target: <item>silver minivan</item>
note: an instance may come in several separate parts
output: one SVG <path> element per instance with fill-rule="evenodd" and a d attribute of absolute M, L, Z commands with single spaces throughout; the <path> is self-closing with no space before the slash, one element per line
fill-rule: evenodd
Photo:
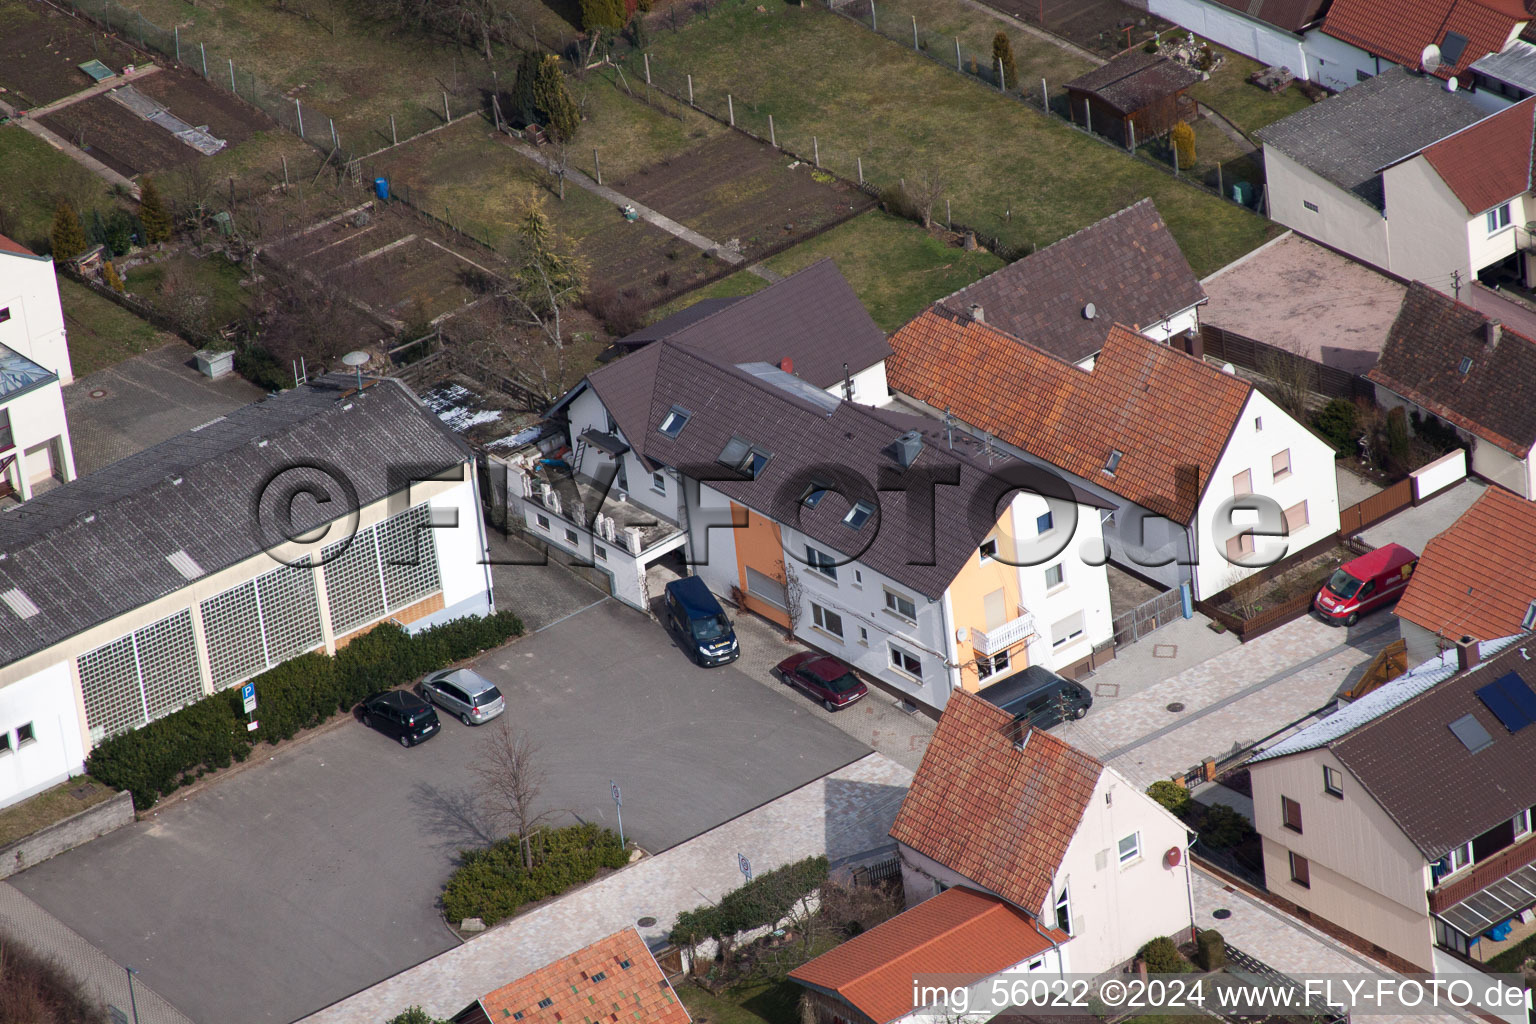
<path fill-rule="evenodd" d="M 433 673 L 422 682 L 422 695 L 428 702 L 441 708 L 467 725 L 478 725 L 497 717 L 505 710 L 505 700 L 495 685 L 471 669 L 463 668 Z"/>

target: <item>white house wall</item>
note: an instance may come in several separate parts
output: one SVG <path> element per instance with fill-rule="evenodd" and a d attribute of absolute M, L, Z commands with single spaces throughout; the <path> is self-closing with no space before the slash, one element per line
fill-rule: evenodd
<path fill-rule="evenodd" d="M 1423 157 L 1416 157 L 1388 169 L 1383 173 L 1389 229 L 1389 262 L 1386 269 L 1446 293 L 1452 293 L 1457 273 L 1463 286 L 1468 286 L 1471 267 L 1468 216 L 1460 201 Z M 1515 225 L 1525 223 L 1516 209 L 1514 223 L 1502 233 L 1512 239 Z M 1485 219 L 1479 216 L 1477 227 L 1485 227 Z"/>
<path fill-rule="evenodd" d="M 58 382 L 51 382 L 0 404 L 0 408 L 9 411 L 17 464 L 13 478 L 24 500 L 30 498 L 34 486 L 52 475 L 66 481 L 74 479 L 76 474 L 61 387 Z"/>
<path fill-rule="evenodd" d="M 1048 923 L 1055 921 L 1055 901 L 1064 886 L 1068 894 L 1073 938 L 1070 945 L 1074 972 L 1100 974 L 1130 960 L 1147 941 L 1159 936 L 1188 937 L 1191 921 L 1187 830 L 1183 824 L 1112 769 L 1103 769 L 1078 827 L 1055 874 L 1042 918 Z M 1139 855 L 1124 863 L 1119 859 L 1119 842 L 1134 833 L 1139 836 Z M 1172 849 L 1179 850 L 1178 865 L 1170 867 L 1164 857 Z"/>
<path fill-rule="evenodd" d="M 1379 267 L 1388 267 L 1390 260 L 1386 220 L 1382 212 L 1271 147 L 1265 146 L 1263 150 L 1270 218 L 1300 233 Z M 1304 204 L 1309 202 L 1318 207 L 1316 211 L 1308 209 Z"/>
<path fill-rule="evenodd" d="M 1110 606 L 1106 563 L 1098 554 L 1104 547 L 1100 510 L 1057 499 L 1049 499 L 1037 494 L 1017 493 L 1010 505 L 1012 531 L 1021 561 L 1031 560 L 1025 554 L 1033 546 L 1062 546 L 1059 554 L 1018 568 L 1020 604 L 1034 616 L 1037 635 L 1027 645 L 1028 661 L 1057 671 L 1090 655 L 1094 647 L 1113 638 L 1113 614 Z M 1078 639 L 1056 647 L 1050 632 L 1051 626 L 1079 613 L 1084 617 L 1084 633 Z M 1037 519 L 1049 507 L 1053 515 L 1053 536 L 1076 517 L 1072 533 L 1058 542 L 1037 532 Z M 1061 566 L 1063 581 L 1060 586 L 1049 587 L 1046 577 L 1047 568 Z"/>
<path fill-rule="evenodd" d="M 1462 225 L 1467 237 L 1470 267 L 1473 274 L 1506 259 L 1520 250 L 1520 239 L 1536 210 L 1536 203 L 1529 192 L 1510 198 L 1510 224 L 1492 233 L 1487 230 L 1487 211 L 1478 211 L 1464 221 Z M 1464 208 L 1459 201 L 1451 208 L 1465 216 Z"/>
<path fill-rule="evenodd" d="M 1217 43 L 1268 65 L 1288 67 L 1297 77 L 1306 77 L 1306 64 L 1300 37 L 1263 22 L 1246 17 L 1229 8 L 1201 0 L 1149 0 L 1148 8 L 1151 13 L 1177 24 Z"/>
<path fill-rule="evenodd" d="M 27 677 L 0 689 L 0 734 L 9 737 L 10 752 L 0 753 L 0 807 L 8 806 L 82 772 L 85 754 L 69 660 L 57 660 Z M 35 740 L 19 744 L 18 729 L 30 724 Z"/>
<path fill-rule="evenodd" d="M 878 406 L 886 404 L 890 397 L 886 379 L 884 361 L 882 360 L 865 369 L 851 374 L 852 380 L 852 401 L 859 404 Z M 841 398 L 844 392 L 843 386 L 841 382 L 825 390 Z"/>
<path fill-rule="evenodd" d="M 1253 494 L 1269 497 L 1284 511 L 1304 501 L 1307 505 L 1307 524 L 1283 540 L 1256 538 L 1256 555 L 1269 555 L 1265 565 L 1329 536 L 1339 529 L 1339 511 L 1334 450 L 1255 388 L 1247 402 L 1222 455 L 1215 467 L 1198 511 L 1198 568 L 1195 581 L 1195 596 L 1203 600 L 1259 570 L 1262 566 L 1245 567 L 1232 563 L 1214 527 L 1222 504 L 1234 496 L 1234 476 L 1248 470 Z M 1273 474 L 1273 455 L 1288 450 L 1291 473 L 1277 482 Z"/>
<path fill-rule="evenodd" d="M 1523 460 L 1499 447 L 1463 429 L 1454 428 L 1459 436 L 1468 443 L 1471 453 L 1470 472 L 1530 500 L 1536 500 L 1536 467 L 1529 456 Z M 1412 430 L 1412 417 L 1416 412 L 1421 418 L 1432 414 L 1382 385 L 1375 385 L 1375 402 L 1387 411 L 1402 406 L 1410 417 L 1409 424 Z"/>
<path fill-rule="evenodd" d="M 444 602 L 442 610 L 408 624 L 407 629 L 412 632 L 469 615 L 484 616 L 494 611 L 485 532 L 475 474 L 471 468 L 465 480 L 447 491 L 433 496 L 429 501 L 434 523 L 443 524 L 433 528 L 433 539 L 436 547 Z"/>
<path fill-rule="evenodd" d="M 1305 32 L 1303 46 L 1306 56 L 1306 78 L 1334 91 L 1343 91 L 1363 80 L 1361 76 L 1373 77 L 1392 65 L 1353 45 L 1326 34 L 1320 28 Z"/>
<path fill-rule="evenodd" d="M 74 380 L 53 261 L 48 258 L 0 252 L 0 309 L 9 309 L 10 319 L 0 324 L 0 343 L 58 375 L 61 385 L 67 385 Z"/>

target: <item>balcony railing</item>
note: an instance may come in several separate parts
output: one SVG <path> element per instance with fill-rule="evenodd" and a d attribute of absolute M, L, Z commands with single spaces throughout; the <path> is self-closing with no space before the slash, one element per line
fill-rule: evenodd
<path fill-rule="evenodd" d="M 1025 614 L 1008 621 L 989 631 L 973 629 L 973 647 L 978 654 L 991 655 L 1004 650 L 1035 635 L 1033 615 Z"/>

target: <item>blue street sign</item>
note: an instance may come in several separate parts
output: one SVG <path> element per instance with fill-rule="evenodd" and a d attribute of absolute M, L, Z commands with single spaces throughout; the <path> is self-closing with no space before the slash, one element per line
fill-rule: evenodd
<path fill-rule="evenodd" d="M 245 713 L 249 714 L 255 710 L 257 706 L 256 692 L 254 682 L 248 682 L 242 685 L 241 695 Z"/>
<path fill-rule="evenodd" d="M 617 806 L 622 806 L 621 791 L 617 783 L 611 780 L 610 783 L 612 797 Z"/>

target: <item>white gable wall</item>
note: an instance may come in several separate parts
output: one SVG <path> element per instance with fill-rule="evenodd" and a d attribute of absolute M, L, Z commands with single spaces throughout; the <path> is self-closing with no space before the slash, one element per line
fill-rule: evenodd
<path fill-rule="evenodd" d="M 1185 825 L 1113 770 L 1106 767 L 1101 773 L 1081 821 L 1052 880 L 1052 891 L 1042 912 L 1043 921 L 1054 924 L 1056 900 L 1065 889 L 1070 909 L 1073 971 L 1081 973 L 1102 973 L 1130 960 L 1149 939 L 1165 935 L 1187 939 L 1191 925 L 1188 838 Z M 1122 840 L 1136 835 L 1138 852 L 1122 862 L 1119 847 Z M 1169 867 L 1167 853 L 1178 849 L 1178 865 Z"/>
<path fill-rule="evenodd" d="M 1454 289 L 1453 274 L 1458 274 L 1462 287 L 1467 287 L 1474 267 L 1470 253 L 1470 230 L 1466 210 L 1439 175 L 1422 155 L 1387 169 L 1383 175 L 1389 221 L 1389 270 L 1451 295 Z M 1525 223 L 1521 211 L 1516 208 L 1511 227 L 1502 234 L 1513 237 L 1515 225 Z M 1479 215 L 1477 227 L 1487 221 Z M 1488 233 L 1482 230 L 1484 242 Z"/>
<path fill-rule="evenodd" d="M 0 808 L 15 803 L 83 771 L 84 745 L 76 696 L 77 688 L 72 678 L 69 659 L 61 659 L 0 690 L 0 735 L 9 738 L 9 752 L 0 752 Z M 35 739 L 24 744 L 20 743 L 18 730 L 29 724 Z"/>
<path fill-rule="evenodd" d="M 52 259 L 0 252 L 0 310 L 9 310 L 9 319 L 0 324 L 0 343 L 58 375 L 62 386 L 72 383 L 73 375 Z"/>
<path fill-rule="evenodd" d="M 1300 233 L 1378 267 L 1390 266 L 1386 219 L 1383 213 L 1272 147 L 1266 145 L 1263 149 L 1270 217 Z M 1318 207 L 1316 211 L 1306 208 L 1305 202 Z"/>

